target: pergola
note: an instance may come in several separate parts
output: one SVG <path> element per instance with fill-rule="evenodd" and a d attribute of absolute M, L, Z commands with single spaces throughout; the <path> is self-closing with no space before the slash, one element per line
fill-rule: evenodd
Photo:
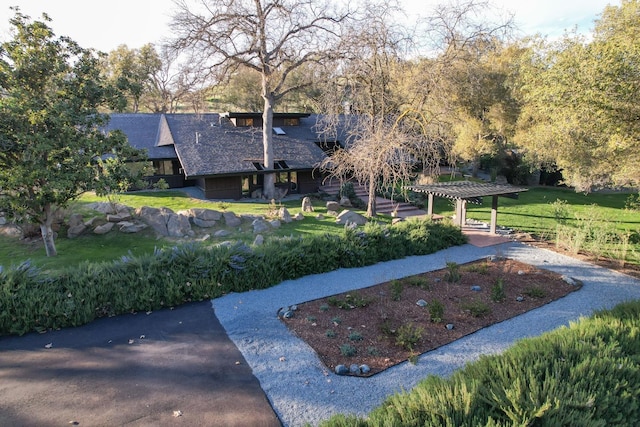
<path fill-rule="evenodd" d="M 435 196 L 451 199 L 456 201 L 456 217 L 453 223 L 461 227 L 466 223 L 466 203 L 482 204 L 482 197 L 492 196 L 492 203 L 490 233 L 495 234 L 496 230 L 498 202 L 498 197 L 501 196 L 517 199 L 520 192 L 527 191 L 527 189 L 506 184 L 485 183 L 466 181 L 455 181 L 451 182 L 409 186 L 408 185 L 407 189 L 428 194 L 428 200 L 427 215 L 433 215 L 433 201 Z"/>

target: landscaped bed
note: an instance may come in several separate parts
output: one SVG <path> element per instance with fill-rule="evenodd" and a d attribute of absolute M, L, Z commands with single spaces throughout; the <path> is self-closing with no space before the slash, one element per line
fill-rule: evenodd
<path fill-rule="evenodd" d="M 550 271 L 541 269 L 510 259 L 497 258 L 460 265 L 449 263 L 445 269 L 383 283 L 371 287 L 298 304 L 293 311 L 284 309 L 280 314 L 289 329 L 313 348 L 321 360 L 330 370 L 352 375 L 369 376 L 382 371 L 392 366 L 449 343 L 485 327 L 513 317 L 558 299 L 580 288 L 579 284 Z"/>

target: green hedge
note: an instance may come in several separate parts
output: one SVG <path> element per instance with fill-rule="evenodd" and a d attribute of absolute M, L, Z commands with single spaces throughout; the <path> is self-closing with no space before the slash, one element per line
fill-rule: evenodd
<path fill-rule="evenodd" d="M 142 256 L 126 256 L 116 262 L 106 263 L 87 263 L 48 277 L 27 262 L 7 269 L 0 268 L 0 335 L 25 333 L 85 324 L 98 317 L 141 311 L 147 311 L 220 296 L 230 292 L 239 292 L 270 287 L 285 280 L 338 269 L 368 265 L 381 261 L 431 253 L 466 241 L 460 230 L 450 226 L 426 221 L 406 221 L 390 227 L 373 224 L 354 230 L 346 229 L 342 235 L 329 234 L 321 236 L 276 238 L 268 240 L 263 246 L 251 247 L 239 242 L 231 246 L 206 246 L 194 243 L 186 244 Z"/>
<path fill-rule="evenodd" d="M 522 340 L 501 355 L 484 357 L 460 370 L 447 379 L 430 376 L 411 391 L 388 398 L 382 405 L 371 412 L 367 419 L 338 415 L 320 425 L 325 426 L 598 426 L 640 426 L 640 300 L 622 304 L 609 311 L 601 311 L 592 316 L 538 337 Z"/>

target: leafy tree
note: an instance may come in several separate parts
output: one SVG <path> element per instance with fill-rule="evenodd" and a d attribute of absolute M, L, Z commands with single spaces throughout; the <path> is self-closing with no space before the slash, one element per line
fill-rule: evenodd
<path fill-rule="evenodd" d="M 197 5 L 189 6 L 185 0 L 178 2 L 179 11 L 174 17 L 172 25 L 177 37 L 175 44 L 177 48 L 190 50 L 197 57 L 202 59 L 201 67 L 207 70 L 219 81 L 240 69 L 247 68 L 259 73 L 261 82 L 261 95 L 263 102 L 263 128 L 264 164 L 267 170 L 274 170 L 274 157 L 272 139 L 273 112 L 276 105 L 285 95 L 306 85 L 311 82 L 297 82 L 292 86 L 289 76 L 297 69 L 309 62 L 320 62 L 332 54 L 332 43 L 337 40 L 340 23 L 347 19 L 348 15 L 336 11 L 328 0 L 203 0 Z M 269 199 L 275 195 L 275 174 L 267 173 L 264 180 L 264 193 Z"/>
<path fill-rule="evenodd" d="M 529 156 L 540 164 L 555 165 L 562 170 L 564 180 L 578 191 L 589 191 L 594 188 L 610 185 L 637 185 L 640 181 L 640 120 L 640 46 L 637 41 L 640 33 L 640 3 L 636 0 L 623 0 L 620 6 L 607 6 L 596 25 L 593 40 L 588 42 L 582 37 L 569 33 L 556 43 L 538 39 L 531 41 L 521 63 L 519 89 L 524 107 L 518 123 L 517 143 L 525 148 Z"/>
<path fill-rule="evenodd" d="M 100 128 L 108 122 L 108 116 L 99 113 L 99 108 L 106 106 L 117 108 L 121 103 L 119 92 L 105 83 L 100 73 L 99 59 L 92 50 L 86 50 L 67 37 L 56 37 L 47 24 L 50 20 L 45 14 L 42 21 L 32 21 L 16 8 L 14 17 L 10 21 L 13 27 L 13 39 L 0 44 L 0 208 L 15 218 L 18 222 L 39 224 L 47 255 L 56 255 L 52 223 L 57 212 L 84 191 L 95 190 L 100 193 L 115 191 L 114 184 L 125 182 L 128 177 L 121 167 L 122 163 L 137 153 L 131 149 L 122 133 L 104 134 Z"/>

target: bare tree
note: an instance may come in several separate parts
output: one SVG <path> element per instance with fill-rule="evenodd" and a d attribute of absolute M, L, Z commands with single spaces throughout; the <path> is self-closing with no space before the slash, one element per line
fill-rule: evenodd
<path fill-rule="evenodd" d="M 310 82 L 297 82 L 291 86 L 289 77 L 294 70 L 309 62 L 319 62 L 332 55 L 333 45 L 339 38 L 340 26 L 350 15 L 346 12 L 340 12 L 327 0 L 202 0 L 192 5 L 185 0 L 175 2 L 179 10 L 173 17 L 172 27 L 176 35 L 175 46 L 181 49 L 188 49 L 203 60 L 199 66 L 209 71 L 210 75 L 219 81 L 230 75 L 239 68 L 245 67 L 257 71 L 261 77 L 261 95 L 263 99 L 263 127 L 264 165 L 267 170 L 274 170 L 274 155 L 272 141 L 272 129 L 274 108 L 283 96 L 304 86 Z M 275 192 L 275 174 L 267 173 L 264 180 L 264 194 L 271 199 Z"/>
<path fill-rule="evenodd" d="M 412 110 L 405 108 L 399 87 L 404 79 L 404 60 L 405 46 L 411 39 L 402 26 L 392 24 L 394 15 L 398 10 L 392 2 L 381 3 L 368 3 L 363 9 L 365 13 L 346 34 L 345 42 L 351 55 L 337 68 L 342 72 L 334 78 L 334 87 L 325 90 L 322 109 L 325 113 L 319 127 L 329 135 L 336 135 L 339 129 L 344 129 L 344 147 L 325 159 L 320 166 L 328 175 L 339 179 L 354 178 L 359 182 L 367 185 L 369 194 L 366 216 L 376 216 L 376 194 L 379 189 L 393 189 L 412 178 L 417 163 L 423 163 L 427 170 L 438 166 L 438 153 L 436 145 L 425 137 L 426 118 Z"/>

